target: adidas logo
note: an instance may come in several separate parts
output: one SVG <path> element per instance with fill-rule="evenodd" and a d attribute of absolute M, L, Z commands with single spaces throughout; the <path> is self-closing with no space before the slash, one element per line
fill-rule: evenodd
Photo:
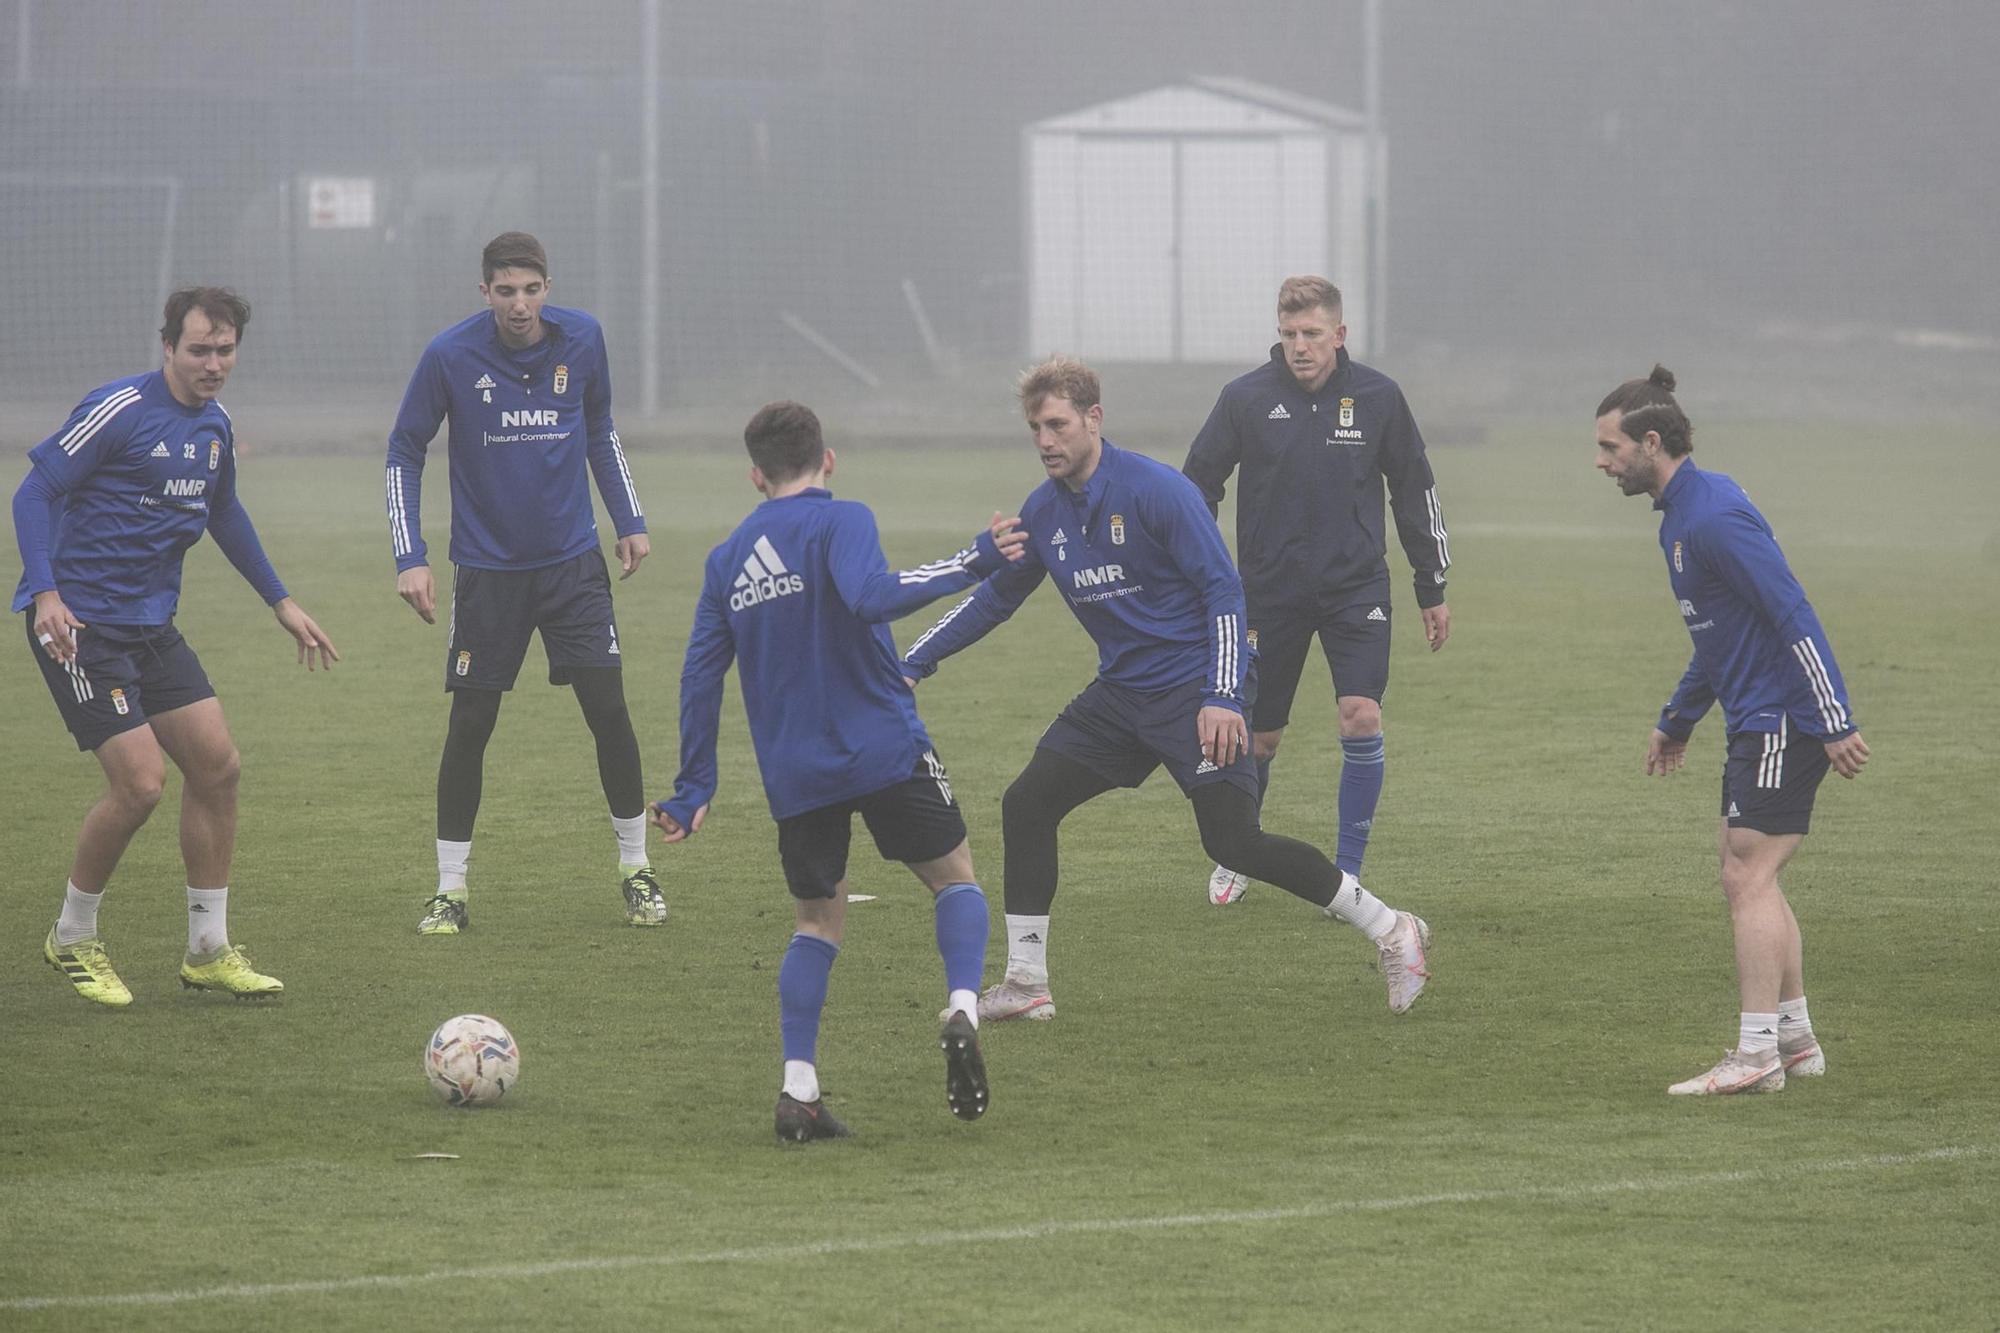
<path fill-rule="evenodd" d="M 473 387 L 477 390 L 487 390 L 497 387 L 494 381 L 489 374 L 482 374 Z"/>
<path fill-rule="evenodd" d="M 150 454 L 151 457 L 159 458 L 170 457 L 170 451 L 164 442 L 164 440 L 155 445 Z"/>
<path fill-rule="evenodd" d="M 1065 544 L 1068 540 L 1065 531 L 1059 527 L 1050 539 L 1050 544 L 1058 546 Z"/>
<path fill-rule="evenodd" d="M 1218 766 L 1209 759 L 1205 758 L 1200 761 L 1195 771 L 1197 775 L 1211 773 L 1219 771 Z"/>
<path fill-rule="evenodd" d="M 804 591 L 802 578 L 790 572 L 766 536 L 760 536 L 753 544 L 752 554 L 746 558 L 743 569 L 734 581 L 730 605 L 731 611 L 740 611 L 783 596 Z"/>
<path fill-rule="evenodd" d="M 1273 407 L 1267 415 L 1267 419 L 1274 420 L 1290 420 L 1290 414 L 1282 403 Z"/>
<path fill-rule="evenodd" d="M 1740 817 L 1740 811 L 1736 802 L 1732 801 L 1727 812 L 1727 817 L 1733 818 Z"/>
<path fill-rule="evenodd" d="M 1375 606 L 1365 618 L 1370 621 L 1386 621 L 1388 618 L 1383 609 L 1379 606 Z"/>
<path fill-rule="evenodd" d="M 1041 943 L 1042 939 L 1038 932 L 1031 932 L 1019 937 L 1016 942 L 1021 943 Z"/>

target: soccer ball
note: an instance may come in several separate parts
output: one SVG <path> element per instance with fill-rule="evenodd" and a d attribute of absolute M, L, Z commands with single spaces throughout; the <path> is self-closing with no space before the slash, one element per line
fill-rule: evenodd
<path fill-rule="evenodd" d="M 507 1028 L 492 1017 L 467 1013 L 448 1019 L 433 1032 L 424 1052 L 424 1068 L 432 1089 L 450 1106 L 468 1108 L 495 1104 L 519 1078 L 520 1050 Z"/>

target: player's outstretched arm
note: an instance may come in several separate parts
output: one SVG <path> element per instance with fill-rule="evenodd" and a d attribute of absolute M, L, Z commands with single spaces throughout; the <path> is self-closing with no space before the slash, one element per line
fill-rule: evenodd
<path fill-rule="evenodd" d="M 940 597 L 962 591 L 999 572 L 1020 568 L 1025 560 L 1028 534 L 1020 527 L 1020 519 L 995 513 L 986 529 L 976 534 L 972 542 L 952 555 L 911 569 L 892 571 L 883 552 L 873 516 L 861 505 L 839 506 L 833 513 L 834 526 L 828 549 L 832 575 L 842 601 L 865 623 L 884 623 L 898 619 Z"/>
<path fill-rule="evenodd" d="M 298 648 L 297 662 L 307 666 L 309 671 L 321 666 L 329 670 L 332 664 L 340 659 L 340 655 L 331 640 L 309 615 L 289 595 L 272 606 L 280 625 L 296 640 Z"/>

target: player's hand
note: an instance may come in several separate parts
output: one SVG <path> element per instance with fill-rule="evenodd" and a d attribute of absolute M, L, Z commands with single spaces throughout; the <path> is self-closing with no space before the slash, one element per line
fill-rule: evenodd
<path fill-rule="evenodd" d="M 1857 731 L 1837 740 L 1825 742 L 1825 750 L 1831 765 L 1843 778 L 1851 779 L 1857 776 L 1869 757 L 1870 749 Z"/>
<path fill-rule="evenodd" d="M 1197 718 L 1197 731 L 1203 757 L 1219 767 L 1226 767 L 1247 751 L 1248 745 L 1247 726 L 1241 713 L 1220 705 L 1206 705 L 1200 709 Z"/>
<path fill-rule="evenodd" d="M 73 616 L 56 589 L 48 589 L 34 595 L 34 634 L 43 651 L 59 664 L 66 664 L 74 658 L 76 652 L 74 632 L 86 626 Z"/>
<path fill-rule="evenodd" d="M 309 672 L 322 665 L 329 670 L 334 662 L 340 660 L 340 656 L 332 642 L 307 613 L 289 596 L 272 607 L 280 624 L 298 643 L 298 662 L 307 665 Z"/>
<path fill-rule="evenodd" d="M 434 624 L 436 601 L 433 575 L 428 565 L 419 565 L 400 572 L 397 579 L 397 592 L 427 624 Z"/>
<path fill-rule="evenodd" d="M 1427 642 L 1431 651 L 1435 652 L 1444 646 L 1450 635 L 1450 613 L 1447 604 L 1441 603 L 1434 607 L 1422 608 L 1420 612 Z"/>
<path fill-rule="evenodd" d="M 988 530 L 1001 554 L 1011 563 L 1019 564 L 1025 560 L 1029 533 L 1020 526 L 1022 521 L 1019 516 L 1005 516 L 995 511 Z"/>
<path fill-rule="evenodd" d="M 700 830 L 705 822 L 710 807 L 706 803 L 695 811 L 688 826 L 684 827 L 660 806 L 656 804 L 651 806 L 651 821 L 661 832 L 663 842 L 671 844 L 685 840 Z"/>
<path fill-rule="evenodd" d="M 1656 728 L 1651 734 L 1645 762 L 1645 770 L 1648 775 L 1664 775 L 1681 769 L 1685 761 L 1687 742 L 1683 740 L 1676 740 Z"/>
<path fill-rule="evenodd" d="M 905 675 L 903 678 L 905 685 L 913 691 L 916 687 L 918 683 L 916 679 Z"/>
<path fill-rule="evenodd" d="M 620 581 L 627 579 L 637 570 L 640 564 L 650 553 L 650 543 L 647 534 L 637 533 L 617 539 L 615 550 L 621 569 Z"/>

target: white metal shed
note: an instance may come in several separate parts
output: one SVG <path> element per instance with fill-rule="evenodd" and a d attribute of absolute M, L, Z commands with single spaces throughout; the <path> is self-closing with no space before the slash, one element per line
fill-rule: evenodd
<path fill-rule="evenodd" d="M 1030 356 L 1059 350 L 1092 359 L 1149 362 L 1253 360 L 1273 339 L 1276 290 L 1285 276 L 1321 272 L 1342 289 L 1350 349 L 1362 354 L 1370 297 L 1368 134 L 1362 113 L 1240 79 L 1197 78 L 1034 123 L 1025 130 L 1024 154 Z"/>

